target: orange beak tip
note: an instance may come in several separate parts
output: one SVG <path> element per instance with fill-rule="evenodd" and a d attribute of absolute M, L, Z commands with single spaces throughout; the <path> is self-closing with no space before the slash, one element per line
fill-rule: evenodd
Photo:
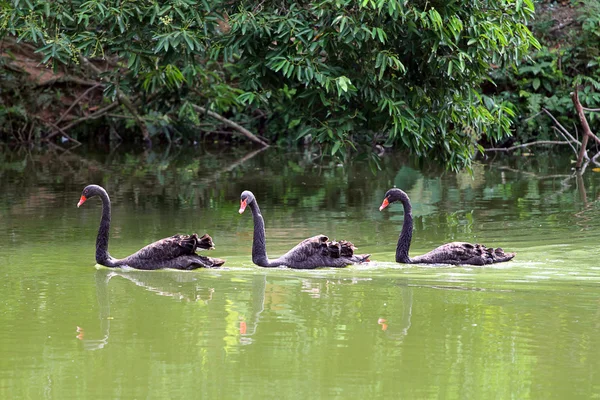
<path fill-rule="evenodd" d="M 78 203 L 77 204 L 78 209 L 87 199 L 85 196 L 81 196 L 81 197 Z"/>
<path fill-rule="evenodd" d="M 379 211 L 381 211 L 386 208 L 389 204 L 389 202 L 387 198 L 385 198 L 382 203 L 380 207 L 379 206 Z"/>
<path fill-rule="evenodd" d="M 244 212 L 247 205 L 247 200 L 241 200 L 240 205 L 239 213 L 242 214 Z"/>

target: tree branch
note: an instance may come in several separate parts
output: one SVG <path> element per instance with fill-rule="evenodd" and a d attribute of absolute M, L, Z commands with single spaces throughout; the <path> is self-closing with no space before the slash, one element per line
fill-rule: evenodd
<path fill-rule="evenodd" d="M 97 88 L 102 86 L 101 84 L 97 83 L 96 84 L 88 89 L 75 100 L 70 106 L 61 116 L 55 123 L 55 125 L 58 125 L 69 113 L 75 106 L 77 104 L 86 96 L 93 90 Z"/>
<path fill-rule="evenodd" d="M 44 138 L 45 141 L 48 141 L 59 133 L 61 134 L 70 141 L 71 141 L 77 144 L 77 145 L 81 145 L 81 143 L 70 136 L 62 129 L 55 124 L 50 122 L 49 124 L 55 129 L 58 130 Z"/>
<path fill-rule="evenodd" d="M 117 88 L 117 98 L 121 104 L 123 104 L 127 109 L 134 117 L 138 126 L 142 133 L 143 139 L 146 144 L 149 145 L 151 144 L 150 136 L 147 128 L 142 119 L 139 115 L 135 107 L 129 97 L 124 94 Z M 85 57 L 81 56 L 80 59 L 83 64 L 91 70 L 97 75 L 99 75 L 103 72 Z"/>
<path fill-rule="evenodd" d="M 239 132 L 253 142 L 258 144 L 264 147 L 269 147 L 269 144 L 260 139 L 245 128 L 238 124 L 210 110 L 208 110 L 203 107 L 193 104 L 192 107 L 198 112 L 209 116 L 216 119 Z"/>
<path fill-rule="evenodd" d="M 586 149 L 587 143 L 590 137 L 594 137 L 597 142 L 600 142 L 600 140 L 592 133 L 584 113 L 584 111 L 578 97 L 578 91 L 576 87 L 573 93 L 571 93 L 571 97 L 577 111 L 583 130 L 583 135 L 582 143 L 576 165 L 576 169 L 580 169 Z"/>
<path fill-rule="evenodd" d="M 558 128 L 556 126 L 552 126 L 553 130 L 555 131 L 562 136 L 572 149 L 576 155 L 578 154 L 577 150 L 573 145 L 568 139 L 566 135 Z M 581 145 L 581 143 L 579 141 L 575 142 L 579 145 Z"/>
<path fill-rule="evenodd" d="M 130 99 L 119 90 L 117 90 L 117 97 L 120 103 L 123 104 L 134 117 L 138 126 L 142 133 L 144 142 L 149 145 L 151 142 L 150 136 L 147 128 L 144 122 L 137 112 Z"/>
<path fill-rule="evenodd" d="M 571 139 L 571 140 L 579 145 L 581 145 L 581 143 L 570 134 L 557 120 L 547 109 L 543 108 L 542 111 L 548 115 L 554 122 L 562 132 L 563 133 Z"/>
<path fill-rule="evenodd" d="M 519 145 L 512 146 L 507 148 L 491 148 L 483 149 L 487 152 L 509 152 L 517 149 L 524 148 L 536 145 L 553 145 L 557 144 L 561 145 L 570 144 L 570 142 L 562 141 L 552 141 L 549 140 L 545 141 L 539 141 L 527 143 Z"/>
<path fill-rule="evenodd" d="M 36 84 L 37 87 L 48 86 L 52 85 L 56 83 L 72 83 L 83 86 L 97 86 L 98 82 L 90 80 L 80 78 L 73 76 L 65 75 L 56 78 L 50 79 L 46 81 Z"/>
<path fill-rule="evenodd" d="M 92 114 L 90 114 L 84 117 L 79 118 L 73 121 L 67 125 L 61 128 L 63 131 L 67 131 L 73 127 L 85 121 L 99 118 L 106 115 L 109 111 L 117 107 L 119 104 L 118 102 L 114 102 L 99 110 Z"/>
<path fill-rule="evenodd" d="M 574 21 L 575 20 L 571 19 L 563 22 L 558 25 L 553 27 L 549 29 L 549 32 L 554 32 L 563 28 L 573 23 Z"/>

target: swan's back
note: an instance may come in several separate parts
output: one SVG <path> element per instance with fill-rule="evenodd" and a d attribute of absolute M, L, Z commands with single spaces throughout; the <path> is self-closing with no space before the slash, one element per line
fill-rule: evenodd
<path fill-rule="evenodd" d="M 505 253 L 502 248 L 489 248 L 480 244 L 474 244 L 463 242 L 452 242 L 438 247 L 430 252 L 410 259 L 412 263 L 442 264 L 463 265 L 484 265 L 508 261 L 515 257 L 515 253 Z"/>
<path fill-rule="evenodd" d="M 137 252 L 119 261 L 119 265 L 126 265 L 132 268 L 150 270 L 168 268 L 189 270 L 204 267 L 216 267 L 222 265 L 225 261 L 220 259 L 202 256 L 196 254 L 197 250 L 204 249 L 208 250 L 214 248 L 214 244 L 211 237 L 207 234 L 200 237 L 195 233 L 191 235 L 177 235 L 159 240 L 144 247 Z"/>
<path fill-rule="evenodd" d="M 304 240 L 285 254 L 277 259 L 272 261 L 272 264 L 283 265 L 293 268 L 300 269 L 311 269 L 319 267 L 344 267 L 350 264 L 368 261 L 369 254 L 355 255 L 353 251 L 357 248 L 350 242 L 346 241 L 330 241 L 328 237 L 324 235 L 318 235 Z"/>
<path fill-rule="evenodd" d="M 130 256 L 142 259 L 151 260 L 167 260 L 186 255 L 193 255 L 199 249 L 210 249 L 215 247 L 210 236 L 206 234 L 199 238 L 197 234 L 190 235 L 177 235 L 159 240 L 144 247 L 137 252 Z"/>

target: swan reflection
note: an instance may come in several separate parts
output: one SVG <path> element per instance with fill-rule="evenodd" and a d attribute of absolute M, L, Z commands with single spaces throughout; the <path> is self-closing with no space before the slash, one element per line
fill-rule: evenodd
<path fill-rule="evenodd" d="M 250 320 L 244 319 L 240 321 L 240 344 L 245 345 L 251 344 L 253 341 L 252 337 L 256 334 L 259 323 L 263 312 L 265 308 L 266 275 L 256 275 L 253 277 L 251 307 L 252 312 Z"/>
<path fill-rule="evenodd" d="M 104 348 L 108 343 L 110 332 L 110 323 L 112 319 L 110 308 L 110 300 L 108 284 L 112 278 L 117 277 L 123 278 L 148 291 L 160 295 L 187 302 L 196 302 L 200 301 L 207 304 L 213 299 L 214 288 L 200 285 L 201 275 L 193 273 L 172 270 L 158 271 L 149 271 L 114 269 L 99 267 L 95 273 L 95 279 L 97 298 L 99 306 L 99 314 L 101 339 L 88 339 L 85 327 L 77 327 L 77 339 L 82 340 L 85 350 L 96 350 Z"/>
<path fill-rule="evenodd" d="M 346 321 L 346 315 L 363 315 L 369 320 L 375 319 L 385 338 L 403 342 L 411 326 L 413 299 L 413 289 L 405 284 L 394 285 L 393 290 L 395 294 L 390 298 L 381 297 L 388 304 L 383 308 L 364 308 L 362 304 L 347 305 L 341 300 L 340 293 L 360 291 L 370 292 L 371 278 L 328 279 L 290 278 L 280 278 L 268 273 L 239 276 L 219 276 L 218 296 L 212 299 L 216 288 L 206 284 L 215 276 L 173 270 L 155 271 L 125 270 L 99 267 L 94 274 L 99 312 L 100 328 L 82 326 L 77 328 L 76 336 L 82 343 L 85 350 L 99 350 L 108 345 L 112 320 L 111 307 L 119 299 L 111 298 L 110 281 L 117 276 L 148 292 L 180 302 L 192 302 L 211 303 L 210 309 L 205 309 L 200 319 L 211 318 L 210 326 L 213 331 L 221 331 L 229 347 L 234 351 L 236 346 L 246 346 L 254 343 L 260 330 L 259 326 L 264 318 L 271 322 L 275 320 L 285 323 L 299 324 L 298 329 L 310 327 L 309 317 L 315 319 L 315 323 L 321 324 L 333 323 L 331 310 L 338 310 L 339 315 L 334 318 L 335 323 Z M 284 305 L 302 304 L 306 307 L 291 308 Z M 176 303 L 172 302 L 165 307 L 172 309 Z M 121 282 L 118 292 L 122 294 L 123 288 Z M 125 320 L 119 320 L 120 324 L 126 324 Z M 300 299 L 312 298 L 309 302 Z M 308 317 L 304 311 L 313 315 Z"/>
<path fill-rule="evenodd" d="M 413 301 L 413 288 L 408 286 L 401 286 L 400 288 L 402 295 L 402 311 L 401 313 L 397 311 L 391 316 L 387 317 L 380 317 L 377 322 L 383 332 L 384 331 L 387 338 L 398 341 L 403 341 L 408 334 L 411 324 Z"/>

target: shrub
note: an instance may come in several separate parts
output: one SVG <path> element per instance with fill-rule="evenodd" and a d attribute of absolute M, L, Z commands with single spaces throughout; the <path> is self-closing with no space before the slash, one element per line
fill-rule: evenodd
<path fill-rule="evenodd" d="M 512 110 L 503 102 L 481 94 L 480 85 L 487 78 L 492 65 L 500 66 L 519 61 L 536 42 L 525 24 L 533 14 L 532 0 L 445 1 L 323 0 L 316 2 L 274 1 L 251 2 L 241 1 L 152 0 L 148 1 L 96 0 L 42 1 L 16 0 L 0 4 L 0 34 L 10 34 L 37 47 L 44 61 L 54 66 L 67 65 L 87 75 L 93 70 L 104 83 L 104 96 L 110 100 L 133 98 L 133 107 L 124 107 L 153 131 L 168 134 L 170 127 L 200 123 L 194 103 L 247 124 L 255 124 L 257 114 L 270 121 L 262 134 L 279 143 L 293 143 L 302 140 L 320 144 L 328 153 L 344 158 L 355 148 L 370 149 L 377 144 L 404 147 L 417 154 L 434 158 L 457 170 L 469 165 L 482 136 L 497 140 L 509 134 Z"/>

